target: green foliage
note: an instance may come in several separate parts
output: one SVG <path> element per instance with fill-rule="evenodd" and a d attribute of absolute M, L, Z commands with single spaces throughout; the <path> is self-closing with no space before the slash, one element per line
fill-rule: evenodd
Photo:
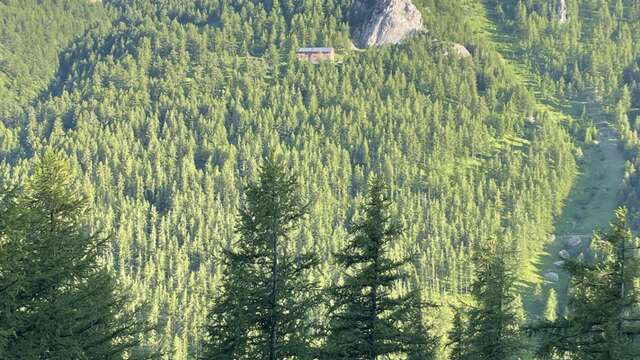
<path fill-rule="evenodd" d="M 636 359 L 640 353 L 640 349 L 634 339 L 640 330 L 638 322 L 638 298 L 637 283 L 640 276 L 640 262 L 638 258 L 638 240 L 631 234 L 626 219 L 627 215 L 626 210 L 619 210 L 616 215 L 617 219 L 609 232 L 596 236 L 592 241 L 593 259 L 586 261 L 572 259 L 567 261 L 566 268 L 571 276 L 571 285 L 569 297 L 569 312 L 567 316 L 551 319 L 532 326 L 533 330 L 543 335 L 543 342 L 540 351 L 542 355 L 558 354 L 568 356 L 572 359 Z"/>
<path fill-rule="evenodd" d="M 187 351 L 196 354 L 208 296 L 215 295 L 222 272 L 215 259 L 233 238 L 233 214 L 244 189 L 244 181 L 255 177 L 258 161 L 266 147 L 283 155 L 301 175 L 301 195 L 316 198 L 297 243 L 304 251 L 316 250 L 325 264 L 331 264 L 332 252 L 342 245 L 348 219 L 372 171 L 380 171 L 404 217 L 412 220 L 393 248 L 396 255 L 411 251 L 421 254 L 416 260 L 417 282 L 431 294 L 463 292 L 469 285 L 468 247 L 486 235 L 501 232 L 502 224 L 509 224 L 506 237 L 519 246 L 523 260 L 541 246 L 571 182 L 573 163 L 566 131 L 541 113 L 536 129 L 524 127 L 525 114 L 531 111 L 530 97 L 506 76 L 499 60 L 480 44 L 473 62 L 456 62 L 430 46 L 431 40 L 427 35 L 402 46 L 348 55 L 343 65 L 312 66 L 290 60 L 292 44 L 329 44 L 321 40 L 306 40 L 301 27 L 288 26 L 294 10 L 267 12 L 248 4 L 228 9 L 221 16 L 211 4 L 197 10 L 180 2 L 175 11 L 162 2 L 157 12 L 124 7 L 127 18 L 89 34 L 65 52 L 63 68 L 70 69 L 47 100 L 16 115 L 0 132 L 3 137 L 1 158 L 14 165 L 2 175 L 10 178 L 24 173 L 19 161 L 51 142 L 60 146 L 85 177 L 83 183 L 95 206 L 92 222 L 118 234 L 108 260 L 139 299 L 148 299 L 152 304 L 149 320 L 168 324 L 145 341 L 172 350 L 175 336 L 189 344 Z M 284 62 L 278 75 L 259 57 L 262 46 L 252 46 L 256 38 L 272 39 Z M 494 144 L 510 133 L 531 142 L 519 150 Z M 331 18 L 332 6 L 308 5 L 327 12 L 318 18 Z M 302 24 L 312 23 L 312 15 L 298 9 Z M 328 33 L 338 33 L 343 25 L 327 23 Z M 157 16 L 153 24 L 139 19 L 141 13 Z M 263 25 L 269 17 L 275 25 L 268 32 Z M 246 43 L 238 48 L 225 45 L 232 41 Z M 266 32 L 249 36 L 252 28 Z M 325 283 L 330 271 L 322 271 Z"/>
<path fill-rule="evenodd" d="M 450 350 L 448 360 L 469 360 L 470 352 L 468 341 L 465 332 L 467 326 L 464 317 L 465 315 L 461 309 L 455 309 L 454 318 L 452 323 L 452 327 L 448 335 Z"/>
<path fill-rule="evenodd" d="M 515 359 L 522 353 L 524 344 L 520 330 L 523 320 L 519 314 L 522 304 L 515 294 L 514 283 L 515 278 L 508 262 L 508 253 L 494 245 L 490 247 L 480 248 L 475 258 L 476 272 L 476 278 L 472 285 L 470 293 L 474 302 L 466 312 L 467 319 L 462 330 L 461 314 L 457 313 L 454 323 L 454 328 L 450 340 L 454 341 L 451 359 L 471 359 L 484 360 Z"/>
<path fill-rule="evenodd" d="M 147 326 L 139 320 L 139 314 L 129 309 L 129 298 L 122 293 L 113 276 L 100 263 L 99 258 L 107 240 L 98 233 L 89 233 L 83 225 L 88 203 L 74 188 L 71 171 L 63 160 L 52 152 L 48 152 L 38 161 L 33 175 L 23 191 L 3 193 L 0 209 L 3 221 L 0 227 L 0 304 L 0 354 L 3 359 L 114 359 L 135 358 L 144 354 L 131 350 L 137 346 Z"/>
<path fill-rule="evenodd" d="M 396 260 L 408 253 L 418 254 L 411 269 L 412 283 L 423 290 L 425 300 L 468 292 L 472 280 L 471 247 L 489 237 L 498 236 L 518 250 L 515 261 L 524 267 L 543 246 L 572 183 L 574 171 L 573 146 L 563 125 L 547 113 L 539 113 L 532 93 L 513 76 L 489 39 L 477 34 L 467 15 L 472 1 L 428 0 L 416 1 L 431 31 L 401 45 L 362 52 L 348 51 L 349 34 L 362 15 L 352 13 L 354 2 L 330 0 L 268 1 L 178 1 L 114 0 L 95 5 L 47 0 L 37 2 L 54 8 L 62 4 L 97 12 L 96 16 L 81 12 L 72 19 L 83 24 L 59 42 L 46 41 L 54 56 L 37 58 L 48 71 L 37 85 L 41 95 L 10 111 L 0 122 L 0 182 L 24 178 L 29 171 L 25 161 L 51 145 L 66 153 L 92 206 L 87 218 L 91 231 L 103 228 L 114 236 L 107 246 L 105 262 L 132 291 L 133 304 L 151 303 L 143 317 L 159 328 L 143 337 L 144 344 L 164 350 L 167 358 L 184 359 L 201 355 L 202 330 L 211 298 L 218 298 L 225 270 L 219 258 L 233 246 L 236 212 L 265 152 L 276 153 L 300 174 L 300 196 L 314 200 L 298 234 L 287 242 L 302 253 L 318 253 L 321 270 L 307 276 L 324 286 L 331 284 L 335 250 L 343 247 L 348 227 L 371 173 L 380 173 L 407 227 L 388 252 Z M 343 63 L 314 66 L 294 60 L 297 46 L 336 46 Z M 471 59 L 456 59 L 442 50 L 451 41 L 462 43 L 474 53 Z M 24 50 L 46 38 L 16 40 Z M 6 28 L 17 39 L 18 29 L 13 26 Z M 25 4 L 20 13 L 29 14 L 32 9 Z M 1 11 L 0 16 L 7 22 L 8 12 Z M 401 286 L 393 295 L 405 293 Z"/>
<path fill-rule="evenodd" d="M 306 275 L 318 264 L 314 255 L 302 253 L 289 242 L 293 232 L 307 213 L 307 204 L 299 198 L 297 180 L 285 171 L 284 167 L 273 160 L 266 160 L 260 169 L 259 180 L 247 189 L 245 202 L 240 211 L 238 226 L 236 230 L 240 240 L 226 254 L 222 291 L 209 316 L 208 337 L 205 347 L 204 359 L 283 359 L 288 358 L 303 359 L 312 358 L 311 343 L 315 326 L 309 320 L 310 313 L 319 303 L 317 285 L 307 280 Z"/>
<path fill-rule="evenodd" d="M 386 194 L 387 190 L 383 181 L 378 177 L 374 177 L 370 183 L 362 217 L 355 222 L 350 230 L 351 238 L 346 247 L 336 254 L 338 264 L 345 272 L 343 281 L 331 289 L 331 302 L 329 322 L 330 331 L 327 342 L 327 359 L 368 359 L 372 360 L 404 354 L 410 358 L 428 359 L 434 356 L 434 340 L 430 339 L 420 314 L 426 306 L 421 300 L 417 288 L 403 295 L 393 295 L 394 291 L 407 276 L 400 271 L 409 259 L 393 259 L 388 256 L 393 242 L 402 234 L 401 225 L 394 220 L 389 213 L 390 202 Z"/>
<path fill-rule="evenodd" d="M 521 57 L 537 73 L 537 82 L 549 85 L 557 96 L 574 97 L 586 91 L 595 93 L 595 101 L 609 102 L 617 94 L 625 68 L 640 54 L 635 44 L 638 39 L 638 24 L 636 20 L 640 14 L 640 6 L 637 1 L 627 0 L 612 1 L 598 0 L 567 0 L 568 14 L 568 21 L 564 23 L 559 22 L 556 3 L 552 1 L 540 0 L 523 0 L 503 2 L 493 0 L 489 2 L 505 32 L 517 33 L 521 44 L 515 56 Z"/>
<path fill-rule="evenodd" d="M 0 116 L 5 116 L 18 109 L 18 106 L 35 99 L 55 76 L 59 61 L 59 52 L 75 38 L 82 35 L 88 29 L 95 26 L 100 21 L 108 18 L 108 13 L 103 6 L 89 4 L 89 1 L 61 0 L 54 1 L 24 0 L 5 0 L 0 2 L 1 23 L 0 32 Z"/>
<path fill-rule="evenodd" d="M 104 262 L 132 292 L 118 307 L 138 310 L 136 317 L 158 325 L 157 330 L 120 340 L 124 344 L 137 341 L 164 351 L 167 359 L 185 359 L 203 355 L 200 342 L 210 298 L 219 299 L 223 310 L 238 309 L 230 291 L 248 296 L 253 290 L 229 279 L 230 260 L 220 261 L 221 256 L 238 253 L 236 213 L 265 153 L 275 153 L 300 174 L 299 197 L 314 199 L 299 227 L 282 245 L 296 255 L 318 254 L 320 271 L 306 271 L 299 284 L 332 285 L 336 250 L 345 248 L 346 235 L 372 172 L 389 184 L 389 198 L 407 226 L 386 250 L 390 260 L 399 261 L 410 253 L 418 254 L 412 263 L 392 275 L 401 277 L 388 293 L 394 299 L 405 297 L 414 289 L 422 289 L 424 299 L 447 298 L 470 292 L 480 295 L 473 282 L 472 248 L 494 236 L 516 252 L 507 255 L 521 273 L 544 245 L 573 182 L 575 167 L 573 142 L 554 114 L 540 112 L 534 96 L 556 104 L 575 97 L 588 100 L 575 137 L 593 145 L 602 133 L 589 120 L 612 118 L 629 158 L 621 199 L 630 206 L 633 226 L 640 223 L 639 160 L 640 56 L 640 1 L 568 0 L 569 22 L 560 24 L 554 2 L 543 0 L 493 1 L 415 0 L 430 31 L 398 46 L 351 53 L 349 35 L 369 13 L 354 0 L 243 1 L 114 0 L 101 2 L 62 0 L 0 0 L 0 173 L 1 184 L 19 183 L 31 172 L 28 160 L 52 145 L 66 154 L 90 206 L 80 218 L 84 234 L 113 233 L 109 241 L 100 240 L 105 253 Z M 18 189 L 1 194 L 0 243 L 0 263 L 15 269 L 21 266 L 20 249 L 6 244 L 25 235 L 23 192 Z M 342 63 L 314 66 L 294 60 L 299 46 L 335 46 Z M 514 47 L 504 50 L 497 39 L 484 36 L 476 15 L 484 5 L 503 35 L 515 37 Z M 405 311 L 401 331 L 425 334 L 434 313 Z M 7 327 L 0 328 L 0 358 L 15 344 L 14 325 L 23 314 L 4 310 Z M 91 277 L 104 296 L 120 290 L 101 266 Z M 460 318 L 454 332 L 472 325 L 491 335 L 490 325 L 471 313 Z M 598 199 L 575 206 L 576 216 L 590 223 L 601 214 L 583 207 L 610 202 Z M 520 61 L 532 76 L 520 79 L 496 51 Z M 447 54 L 449 42 L 463 43 L 474 56 L 460 60 Z M 239 331 L 249 312 L 235 312 L 225 332 Z M 614 177 L 596 173 L 593 179 L 615 193 Z M 0 296 L 2 309 L 16 309 L 17 295 Z M 4 287 L 20 280 L 14 272 L 1 271 Z M 518 323 L 524 318 L 514 297 L 513 315 Z M 473 336 L 455 354 L 469 353 Z M 606 112 L 601 117 L 592 113 L 598 102 Z M 422 359 L 428 355 L 414 350 L 407 356 Z M 618 167 L 608 160 L 598 172 Z M 310 318 L 319 320 L 323 309 L 314 309 Z M 422 319 L 410 330 L 407 319 Z M 148 310 L 137 306 L 149 302 Z"/>

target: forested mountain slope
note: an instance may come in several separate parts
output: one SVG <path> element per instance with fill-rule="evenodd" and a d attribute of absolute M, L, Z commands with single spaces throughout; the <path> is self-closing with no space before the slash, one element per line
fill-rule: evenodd
<path fill-rule="evenodd" d="M 571 131 L 581 145 L 579 164 L 581 174 L 570 199 L 557 225 L 557 241 L 550 248 L 550 254 L 543 259 L 541 266 L 544 272 L 557 271 L 558 251 L 564 249 L 573 255 L 589 252 L 588 240 L 593 229 L 606 227 L 616 206 L 623 203 L 632 210 L 629 215 L 637 228 L 638 218 L 636 195 L 637 191 L 636 129 L 635 131 L 637 100 L 631 95 L 637 86 L 632 73 L 640 52 L 637 46 L 640 6 L 636 1 L 565 1 L 568 21 L 561 22 L 557 8 L 545 1 L 503 2 L 485 1 L 498 28 L 505 35 L 500 38 L 510 44 L 502 49 L 505 54 L 528 70 L 532 89 L 551 106 L 573 115 L 575 121 Z M 566 295 L 566 284 L 561 273 L 560 300 Z M 583 240 L 580 246 L 568 241 L 577 237 Z"/>
<path fill-rule="evenodd" d="M 0 57 L 3 74 L 37 72 L 32 81 L 0 84 L 0 107 L 8 109 L 0 124 L 0 182 L 15 183 L 26 176 L 29 160 L 49 147 L 62 150 L 82 176 L 78 179 L 94 207 L 89 226 L 113 234 L 106 260 L 139 301 L 152 304 L 146 316 L 160 328 L 143 339 L 146 344 L 163 349 L 172 360 L 198 356 L 203 324 L 210 301 L 219 292 L 222 252 L 233 240 L 237 209 L 248 181 L 255 179 L 261 158 L 272 153 L 299 173 L 304 197 L 313 200 L 310 212 L 291 244 L 298 251 L 319 253 L 323 265 L 314 276 L 322 286 L 335 281 L 333 253 L 344 246 L 348 224 L 372 174 L 378 172 L 389 185 L 396 212 L 403 220 L 407 231 L 392 247 L 398 258 L 413 252 L 420 254 L 408 269 L 412 280 L 407 287 L 419 284 L 430 299 L 452 301 L 467 291 L 472 280 L 472 246 L 495 238 L 514 251 L 509 261 L 524 269 L 533 255 L 541 251 L 553 231 L 553 220 L 572 186 L 575 170 L 574 143 L 568 133 L 579 134 L 583 127 L 540 111 L 539 101 L 509 69 L 488 37 L 475 31 L 474 16 L 466 17 L 481 1 L 426 0 L 414 2 L 423 15 L 427 31 L 401 44 L 362 51 L 351 51 L 351 28 L 362 22 L 356 1 L 319 0 L 275 1 L 220 0 L 178 1 L 115 0 L 98 2 L 48 0 L 17 6 L 13 1 L 0 1 L 0 7 L 35 14 L 28 6 L 51 8 L 46 17 L 74 27 L 61 29 L 60 41 L 48 41 L 44 33 L 35 40 L 20 38 L 22 22 L 37 28 L 41 22 L 0 11 L 0 18 L 8 25 L 0 46 L 21 49 L 17 58 Z M 543 85 L 559 79 L 558 93 L 575 93 L 591 86 L 606 94 L 614 93 L 613 77 L 579 48 L 589 69 L 552 54 L 566 48 L 554 43 L 545 54 L 554 60 L 530 60 Z M 338 49 L 340 61 L 314 65 L 296 60 L 295 51 L 302 46 L 332 46 Z M 517 3 L 535 10 L 535 0 L 503 4 L 503 20 L 519 19 Z M 571 46 L 581 32 L 576 13 L 564 27 Z M 33 42 L 43 46 L 34 65 L 21 62 Z M 521 50 L 524 54 L 547 38 L 523 27 L 533 43 Z M 473 56 L 461 57 L 451 51 L 452 42 L 465 45 Z M 638 5 L 631 1 L 622 4 L 625 16 L 635 14 Z M 449 322 L 446 307 L 437 318 L 433 321 Z M 633 32 L 620 25 L 616 37 Z M 595 1 L 579 3 L 592 12 Z M 579 9 L 576 1 L 570 3 L 570 12 Z M 549 24 L 549 38 L 558 25 Z M 633 78 L 631 67 L 623 79 Z"/>
<path fill-rule="evenodd" d="M 57 69 L 60 52 L 76 38 L 83 36 L 88 29 L 98 26 L 102 22 L 108 22 L 108 10 L 104 7 L 95 5 L 87 1 L 66 0 L 52 1 L 20 0 L 5 0 L 0 2 L 0 99 L 0 115 L 16 110 L 17 106 L 34 99 L 43 92 L 54 76 Z"/>

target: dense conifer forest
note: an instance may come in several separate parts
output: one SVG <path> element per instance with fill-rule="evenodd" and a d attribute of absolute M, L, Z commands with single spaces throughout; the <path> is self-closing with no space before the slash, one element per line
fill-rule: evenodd
<path fill-rule="evenodd" d="M 638 258 L 634 233 L 640 224 L 640 45 L 640 2 L 633 0 L 414 0 L 426 29 L 395 45 L 357 49 L 352 39 L 378 1 L 348 0 L 0 0 L 0 359 L 545 359 L 636 359 Z M 314 64 L 295 57 L 300 47 L 335 47 L 337 59 Z M 586 237 L 579 247 L 557 252 L 565 239 L 558 234 Z M 598 169 L 608 156 L 619 157 L 620 173 Z"/>

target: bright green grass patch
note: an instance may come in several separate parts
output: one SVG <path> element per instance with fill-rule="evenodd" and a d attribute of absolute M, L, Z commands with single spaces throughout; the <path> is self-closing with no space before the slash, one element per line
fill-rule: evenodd
<path fill-rule="evenodd" d="M 588 240 L 596 229 L 606 229 L 613 217 L 614 211 L 618 205 L 617 196 L 622 187 L 625 161 L 622 152 L 618 146 L 618 140 L 600 135 L 598 145 L 587 145 L 583 146 L 584 156 L 580 163 L 580 174 L 566 204 L 562 214 L 556 223 L 556 240 L 545 248 L 545 253 L 538 258 L 537 265 L 541 275 L 553 270 L 560 275 L 560 281 L 556 284 L 546 281 L 541 299 L 530 299 L 527 303 L 530 314 L 541 314 L 544 309 L 544 303 L 545 295 L 551 286 L 555 287 L 558 295 L 558 303 L 561 309 L 566 303 L 566 296 L 568 284 L 567 275 L 553 263 L 562 259 L 557 255 L 562 249 L 566 250 L 573 256 L 578 256 L 588 249 Z M 570 235 L 582 235 L 582 244 L 575 247 L 570 246 L 566 241 Z"/>
<path fill-rule="evenodd" d="M 598 144 L 587 145 L 582 143 L 581 149 L 584 155 L 579 162 L 578 176 L 561 215 L 556 222 L 556 240 L 548 243 L 544 250 L 530 266 L 525 266 L 520 283 L 524 296 L 524 305 L 531 318 L 543 314 L 549 288 L 555 287 L 558 295 L 559 308 L 565 306 L 568 278 L 555 263 L 561 260 L 557 253 L 567 248 L 572 256 L 577 256 L 588 249 L 588 240 L 597 228 L 605 229 L 613 216 L 613 212 L 618 205 L 618 194 L 622 186 L 625 160 L 617 139 L 602 135 L 598 136 Z M 546 112 L 551 119 L 569 124 L 578 122 L 584 110 L 590 123 L 607 122 L 607 115 L 593 95 L 586 92 L 580 95 L 580 101 L 545 97 L 536 77 L 516 54 L 518 40 L 515 35 L 499 29 L 491 9 L 483 0 L 479 0 L 472 5 L 474 17 L 471 23 L 475 25 L 476 31 L 489 37 L 499 53 L 503 56 L 505 63 L 514 76 L 534 94 L 538 103 L 538 110 Z M 583 235 L 581 245 L 571 246 L 567 244 L 568 235 Z M 557 272 L 560 278 L 557 283 L 545 280 L 545 275 L 550 272 Z M 513 139 L 508 139 L 507 144 L 514 146 Z M 542 285 L 536 291 L 536 285 Z"/>

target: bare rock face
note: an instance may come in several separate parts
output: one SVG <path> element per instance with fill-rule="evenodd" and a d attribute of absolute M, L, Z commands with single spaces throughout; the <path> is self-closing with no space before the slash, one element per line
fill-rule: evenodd
<path fill-rule="evenodd" d="M 356 33 L 356 41 L 361 48 L 376 46 L 376 47 L 391 44 L 396 44 L 409 37 L 421 32 L 424 28 L 422 15 L 410 0 L 377 0 L 370 18 L 364 24 Z"/>
<path fill-rule="evenodd" d="M 559 23 L 564 23 L 568 21 L 568 10 L 566 2 L 566 0 L 556 0 L 557 2 L 556 7 L 557 5 L 557 11 L 559 18 Z"/>
<path fill-rule="evenodd" d="M 549 272 L 545 274 L 545 278 L 550 281 L 553 282 L 558 282 L 559 280 L 559 274 L 555 272 Z"/>
<path fill-rule="evenodd" d="M 472 55 L 470 51 L 463 45 L 462 44 L 454 43 L 452 47 L 453 54 L 463 58 L 467 58 L 472 57 Z"/>
<path fill-rule="evenodd" d="M 580 245 L 581 244 L 581 240 L 580 236 L 574 235 L 573 236 L 569 236 L 566 240 L 566 244 L 571 247 L 575 247 Z"/>

